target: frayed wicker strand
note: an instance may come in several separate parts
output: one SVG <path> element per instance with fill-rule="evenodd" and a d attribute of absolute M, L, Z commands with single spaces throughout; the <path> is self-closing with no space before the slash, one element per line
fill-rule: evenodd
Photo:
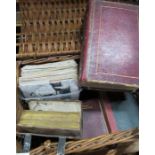
<path fill-rule="evenodd" d="M 133 129 L 133 130 L 118 132 L 118 133 L 102 135 L 94 138 L 80 140 L 74 141 L 70 141 L 66 143 L 65 152 L 65 154 L 71 154 L 78 153 L 91 152 L 102 149 L 106 147 L 111 145 L 123 143 L 132 142 L 138 138 L 138 129 Z M 33 155 L 56 155 L 57 143 L 53 143 L 49 140 L 45 142 L 43 142 L 45 143 L 41 146 L 33 150 L 31 150 L 30 154 Z"/>

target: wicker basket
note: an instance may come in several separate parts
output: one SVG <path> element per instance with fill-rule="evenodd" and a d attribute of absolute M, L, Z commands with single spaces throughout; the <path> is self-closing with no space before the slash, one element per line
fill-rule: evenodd
<path fill-rule="evenodd" d="M 21 28 L 21 32 L 17 34 L 17 46 L 19 49 L 19 51 L 16 55 L 18 60 L 17 65 L 17 86 L 18 84 L 18 78 L 20 74 L 20 67 L 27 64 L 39 64 L 70 59 L 78 59 L 81 48 L 81 40 L 80 36 L 85 14 L 86 12 L 87 0 L 18 0 L 20 7 L 20 13 L 17 14 L 18 16 L 17 26 Z M 132 143 L 136 142 L 138 139 L 138 129 L 133 129 L 133 130 L 118 132 L 116 133 L 103 135 L 89 139 L 78 140 L 74 141 L 67 141 L 65 149 L 65 154 L 75 154 L 92 153 L 97 151 L 102 150 L 102 155 L 121 155 L 125 147 Z M 57 143 L 49 141 L 46 141 L 40 146 L 30 151 L 30 155 L 56 155 Z M 16 122 L 18 122 L 20 117 L 23 110 L 22 102 L 19 99 L 17 89 L 17 99 L 16 110 L 17 114 L 16 118 Z M 124 1 L 132 3 L 138 3 L 138 0 L 117 0 L 120 1 Z M 17 133 L 20 133 L 20 131 L 17 127 Z M 115 2 L 116 0 L 110 0 Z M 95 154 L 99 155 L 99 153 Z M 22 60 L 27 59 L 29 60 Z"/>
<path fill-rule="evenodd" d="M 40 0 L 19 0 L 19 6 L 20 10 L 17 14 L 17 25 L 20 30 L 16 35 L 17 41 L 16 45 L 17 49 L 17 53 L 16 56 L 18 60 L 33 58 L 40 58 L 52 56 L 74 55 L 79 55 L 81 48 L 81 37 L 82 29 L 86 10 L 87 0 L 44 0 L 46 1 Z"/>
<path fill-rule="evenodd" d="M 129 131 L 124 131 L 112 134 L 104 135 L 99 136 L 94 138 L 80 140 L 74 141 L 69 141 L 66 143 L 65 150 L 65 154 L 76 154 L 91 153 L 95 154 L 95 152 L 102 150 L 102 155 L 104 151 L 104 154 L 107 155 L 122 155 L 122 154 L 127 152 L 126 148 L 130 145 L 136 142 L 137 144 L 138 140 L 138 129 L 134 129 Z M 47 141 L 46 141 L 40 146 L 39 147 L 32 150 L 31 150 L 30 154 L 33 155 L 56 155 L 57 150 L 57 146 L 58 144 L 49 140 Z M 138 151 L 137 148 L 136 150 L 132 150 L 128 151 L 133 153 L 134 151 Z"/>
<path fill-rule="evenodd" d="M 54 9 L 67 8 L 65 9 L 79 7 L 86 5 L 87 1 L 88 0 L 18 0 L 19 4 L 20 2 L 21 8 L 21 9 L 26 10 L 34 9 L 38 9 L 42 8 L 46 10 L 47 9 L 52 9 L 50 8 Z"/>

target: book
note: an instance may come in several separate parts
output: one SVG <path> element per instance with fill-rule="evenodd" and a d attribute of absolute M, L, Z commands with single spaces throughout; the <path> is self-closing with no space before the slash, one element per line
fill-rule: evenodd
<path fill-rule="evenodd" d="M 128 130 L 134 128 L 138 128 L 139 124 L 139 108 L 137 103 L 136 100 L 131 93 L 126 92 L 124 93 L 113 93 L 109 95 L 101 95 L 102 105 L 105 116 L 109 130 L 109 131 L 113 133 L 114 132 Z"/>
<path fill-rule="evenodd" d="M 79 106 L 79 102 L 81 101 L 74 101 L 68 100 L 70 101 L 60 100 L 47 100 L 49 101 L 41 100 L 38 101 L 36 100 L 32 101 L 29 101 L 28 104 L 30 110 L 37 111 L 54 111 L 69 112 L 76 112 L 81 110 L 81 106 Z"/>
<path fill-rule="evenodd" d="M 31 110 L 24 110 L 22 113 L 18 123 L 17 124 L 17 125 L 23 133 L 24 132 L 35 134 L 42 134 L 47 135 L 62 136 L 73 137 L 77 138 L 81 136 L 82 132 L 82 115 L 81 102 L 79 101 L 32 101 L 28 104 Z M 45 106 L 48 105 L 48 108 Z"/>
<path fill-rule="evenodd" d="M 101 105 L 100 100 L 99 98 L 93 98 L 95 99 L 90 99 L 82 101 L 83 113 L 83 133 L 82 138 L 90 138 L 95 137 L 100 135 L 109 133 L 105 118 L 103 113 Z"/>
<path fill-rule="evenodd" d="M 22 94 L 21 98 L 28 101 L 30 100 L 34 100 L 49 99 L 67 99 L 65 98 L 72 99 L 78 99 L 79 97 L 79 92 L 80 92 L 78 84 L 78 80 L 77 63 L 73 60 L 68 60 L 64 61 L 45 64 L 37 65 L 27 65 L 21 68 L 21 75 L 19 78 L 19 89 L 21 90 L 21 94 Z"/>
<path fill-rule="evenodd" d="M 138 6 L 129 4 L 120 3 L 112 2 L 108 2 L 101 0 L 89 0 L 89 6 L 86 23 L 85 32 L 84 46 L 82 55 L 81 59 L 81 67 L 80 84 L 83 86 L 97 89 L 114 90 L 136 90 L 139 86 L 139 36 L 138 29 L 139 25 L 138 20 Z"/>
<path fill-rule="evenodd" d="M 99 98 L 95 98 L 93 99 L 89 99 L 81 101 L 82 109 L 82 138 L 90 138 L 98 136 L 102 134 L 104 134 L 109 133 L 105 118 L 103 113 L 101 104 Z M 75 105 L 75 101 L 70 101 L 68 107 L 65 101 L 58 100 L 60 101 L 29 101 L 28 104 L 30 110 L 37 111 L 54 111 L 69 112 L 73 112 L 80 111 L 80 107 Z"/>

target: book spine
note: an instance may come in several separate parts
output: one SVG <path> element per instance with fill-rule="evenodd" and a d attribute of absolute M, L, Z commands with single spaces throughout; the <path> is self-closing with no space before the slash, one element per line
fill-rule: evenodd
<path fill-rule="evenodd" d="M 94 0 L 89 0 L 88 5 L 88 11 L 86 19 L 85 31 L 84 38 L 84 47 L 82 52 L 82 56 L 83 62 L 82 67 L 81 71 L 82 70 L 81 80 L 84 81 L 85 81 L 87 77 L 86 76 L 86 66 L 87 62 L 88 50 L 89 37 L 90 25 L 91 21 L 90 23 L 92 17 L 91 15 L 92 9 L 93 5 L 92 7 L 92 2 L 94 2 Z"/>
<path fill-rule="evenodd" d="M 104 101 L 102 96 L 102 103 L 103 111 L 105 116 L 106 122 L 107 120 L 107 125 L 111 133 L 112 131 L 112 133 L 118 131 L 117 127 L 117 123 L 115 119 L 115 117 L 113 113 L 112 107 L 109 100 L 105 95 L 104 98 L 105 96 Z"/>

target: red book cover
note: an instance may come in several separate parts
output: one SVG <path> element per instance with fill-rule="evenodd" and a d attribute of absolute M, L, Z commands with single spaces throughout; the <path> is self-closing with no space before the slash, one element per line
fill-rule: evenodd
<path fill-rule="evenodd" d="M 85 32 L 85 41 L 82 58 L 81 69 L 80 82 L 82 86 L 90 87 L 95 88 L 116 89 L 131 90 L 139 88 L 139 34 L 138 30 L 139 26 L 138 16 L 138 6 L 134 5 L 112 2 L 106 2 L 102 0 L 89 0 L 89 7 L 87 17 Z"/>
<path fill-rule="evenodd" d="M 101 104 L 100 99 L 99 99 L 95 98 L 97 99 L 92 99 L 86 100 L 82 102 L 82 106 L 86 108 L 83 109 L 83 134 L 82 138 L 90 138 L 95 137 L 100 135 L 109 133 L 108 129 L 104 115 L 104 113 L 103 113 Z"/>

